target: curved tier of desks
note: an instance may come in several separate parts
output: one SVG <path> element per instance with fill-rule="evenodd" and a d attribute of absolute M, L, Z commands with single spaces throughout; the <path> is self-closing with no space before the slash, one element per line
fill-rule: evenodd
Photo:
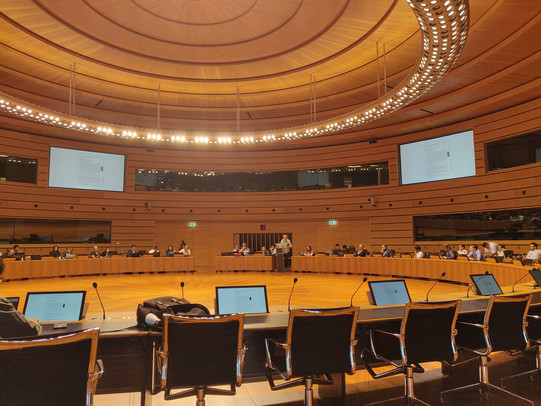
<path fill-rule="evenodd" d="M 194 262 L 193 257 L 184 257 L 180 256 L 170 257 L 162 257 L 142 256 L 144 257 L 130 258 L 123 257 L 115 258 L 91 258 L 35 260 L 17 261 L 5 261 L 5 271 L 3 276 L 5 280 L 42 278 L 65 276 L 105 274 L 113 274 L 147 272 L 185 272 L 194 270 Z"/>
<path fill-rule="evenodd" d="M 487 271 L 493 274 L 501 286 L 513 284 L 531 268 L 507 263 L 494 263 L 474 261 L 427 259 L 401 258 L 363 257 L 292 256 L 292 271 L 300 272 L 342 273 L 387 276 L 393 276 L 432 279 L 438 279 L 442 273 L 446 273 L 445 280 L 466 284 L 472 283 L 469 275 L 483 273 Z"/>
<path fill-rule="evenodd" d="M 215 256 L 215 269 L 218 271 L 273 271 L 276 267 L 276 260 L 275 256 L 252 255 L 248 256 Z"/>

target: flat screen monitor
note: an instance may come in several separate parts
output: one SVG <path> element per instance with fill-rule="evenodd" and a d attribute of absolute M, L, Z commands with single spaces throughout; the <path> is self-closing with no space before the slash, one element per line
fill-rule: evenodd
<path fill-rule="evenodd" d="M 216 314 L 222 315 L 238 313 L 251 314 L 261 314 L 269 312 L 268 307 L 267 294 L 265 285 L 257 285 L 253 286 L 216 286 Z"/>
<path fill-rule="evenodd" d="M 80 189 L 123 192 L 124 188 L 125 155 L 121 155 L 69 149 L 50 147 L 49 174 L 49 187 Z"/>
<path fill-rule="evenodd" d="M 7 297 L 6 299 L 9 301 L 16 311 L 17 310 L 18 310 L 19 303 L 20 301 L 20 297 Z"/>
<path fill-rule="evenodd" d="M 541 270 L 539 269 L 535 269 L 535 268 L 530 270 L 530 273 L 532 277 L 535 281 L 536 282 L 536 286 L 541 286 Z"/>
<path fill-rule="evenodd" d="M 405 280 L 387 280 L 385 281 L 370 281 L 369 285 L 370 290 L 375 306 L 402 305 L 411 301 L 411 299 L 406 285 Z"/>
<path fill-rule="evenodd" d="M 473 131 L 467 131 L 459 133 L 427 140 L 400 145 L 400 171 L 401 183 L 403 185 L 473 176 L 476 174 L 475 167 L 474 139 Z"/>
<path fill-rule="evenodd" d="M 81 319 L 83 315 L 86 291 L 56 291 L 52 292 L 28 292 L 27 294 L 23 313 L 28 318 L 37 318 L 41 322 L 62 322 L 77 321 Z"/>
<path fill-rule="evenodd" d="M 478 293 L 483 296 L 497 295 L 503 293 L 499 285 L 496 280 L 492 274 L 471 274 L 470 277 L 472 280 Z"/>

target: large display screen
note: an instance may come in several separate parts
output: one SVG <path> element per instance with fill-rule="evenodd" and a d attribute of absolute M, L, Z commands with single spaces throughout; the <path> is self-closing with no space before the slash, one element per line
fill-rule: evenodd
<path fill-rule="evenodd" d="M 229 287 L 219 286 L 216 287 L 216 314 L 222 315 L 238 313 L 252 314 L 265 313 L 269 312 L 265 285 L 258 286 L 227 286 Z"/>
<path fill-rule="evenodd" d="M 125 159 L 124 155 L 111 154 L 51 147 L 50 152 L 49 175 L 49 187 L 110 191 L 117 191 L 122 192 L 124 189 L 124 177 Z"/>
<path fill-rule="evenodd" d="M 400 145 L 400 159 L 401 181 L 403 185 L 442 180 L 458 178 L 471 176 L 475 176 L 475 160 L 473 130 L 442 137 L 406 144 Z"/>

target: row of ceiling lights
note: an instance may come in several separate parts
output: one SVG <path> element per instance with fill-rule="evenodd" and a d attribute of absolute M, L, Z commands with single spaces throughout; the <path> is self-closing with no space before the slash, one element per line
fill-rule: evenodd
<path fill-rule="evenodd" d="M 47 111 L 40 108 L 30 108 L 10 97 L 0 101 L 0 110 L 27 119 L 44 123 L 48 125 L 68 128 L 76 131 L 132 139 L 145 140 L 149 142 L 169 142 L 175 144 L 214 144 L 221 145 L 267 143 L 288 141 L 317 136 L 331 135 L 342 130 L 367 123 L 402 108 L 424 94 L 446 74 L 457 59 L 464 45 L 467 36 L 469 24 L 468 0 L 406 0 L 413 10 L 421 27 L 423 39 L 423 51 L 413 75 L 393 90 L 373 103 L 373 107 L 364 108 L 341 118 L 315 126 L 305 127 L 279 134 L 215 136 L 189 134 L 179 135 L 167 133 L 148 132 L 144 135 L 133 129 L 116 128 L 91 122 L 73 121 L 73 117 Z"/>

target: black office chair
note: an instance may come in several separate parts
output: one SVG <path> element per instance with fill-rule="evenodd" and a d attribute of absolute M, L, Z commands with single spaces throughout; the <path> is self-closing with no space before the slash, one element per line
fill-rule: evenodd
<path fill-rule="evenodd" d="M 164 396 L 165 400 L 171 400 L 196 395 L 196 406 L 205 406 L 205 394 L 235 395 L 236 391 L 236 386 L 240 386 L 245 354 L 247 349 L 242 342 L 244 319 L 244 314 L 238 314 L 205 318 L 176 316 L 165 314 L 164 318 L 163 349 L 158 351 L 161 374 L 161 387 L 165 391 Z M 211 385 L 230 385 L 230 390 L 208 387 Z M 172 389 L 183 388 L 191 388 L 177 393 L 172 393 Z"/>
<path fill-rule="evenodd" d="M 354 352 L 355 340 L 355 329 L 358 317 L 359 307 L 351 307 L 343 309 L 313 310 L 290 310 L 286 342 L 281 343 L 269 338 L 265 338 L 266 352 L 266 375 L 272 391 L 300 385 L 305 385 L 305 405 L 313 406 L 313 384 L 333 384 L 332 373 L 342 373 L 354 374 L 356 367 Z M 272 376 L 273 373 L 279 373 L 286 382 L 276 385 Z M 295 377 L 300 379 L 289 381 Z"/>
<path fill-rule="evenodd" d="M 53 338 L 39 337 L 24 339 L 17 339 L 0 341 L 0 405 L 5 406 L 51 406 L 66 405 L 75 406 L 92 405 L 98 379 L 103 373 L 103 365 L 100 360 L 96 360 L 99 329 L 91 329 L 77 333 Z"/>
<path fill-rule="evenodd" d="M 373 356 L 378 360 L 390 363 L 397 368 L 376 374 L 370 365 L 368 359 L 369 354 L 363 350 L 362 359 L 366 369 L 374 379 L 382 378 L 398 374 L 405 374 L 405 393 L 403 398 L 405 404 L 428 404 L 414 397 L 413 378 L 413 372 L 425 372 L 420 364 L 425 362 L 444 361 L 452 362 L 458 357 L 455 342 L 456 331 L 455 326 L 461 302 L 461 300 L 447 302 L 419 303 L 407 303 L 399 333 L 374 329 L 370 330 L 371 351 Z M 393 403 L 402 398 L 396 398 L 372 404 Z"/>
<path fill-rule="evenodd" d="M 459 348 L 478 354 L 479 364 L 479 382 L 462 387 L 449 390 L 442 392 L 442 401 L 454 403 L 472 400 L 466 396 L 469 391 L 477 398 L 481 396 L 486 398 L 490 402 L 498 398 L 506 404 L 521 405 L 533 405 L 533 402 L 512 393 L 490 383 L 488 377 L 488 355 L 497 351 L 521 351 L 527 349 L 529 345 L 526 329 L 527 324 L 526 319 L 531 299 L 530 294 L 511 296 L 491 296 L 482 321 L 478 323 L 458 321 L 457 326 L 458 333 L 456 340 Z"/>

